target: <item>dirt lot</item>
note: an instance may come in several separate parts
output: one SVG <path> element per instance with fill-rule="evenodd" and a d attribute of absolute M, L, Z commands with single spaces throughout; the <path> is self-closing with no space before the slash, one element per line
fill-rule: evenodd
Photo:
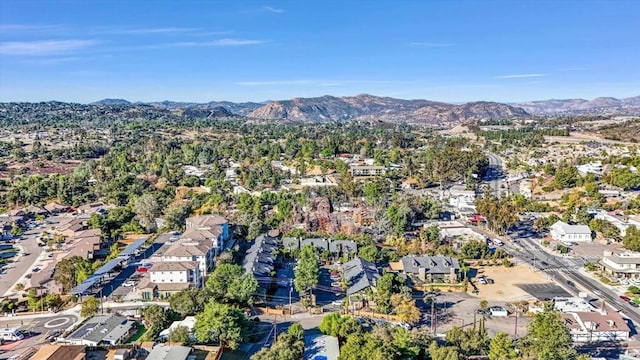
<path fill-rule="evenodd" d="M 483 275 L 495 281 L 495 284 L 480 284 L 476 281 L 473 281 L 477 284 L 479 291 L 477 297 L 488 300 L 489 302 L 496 301 L 503 301 L 508 302 L 526 300 L 534 300 L 536 299 L 517 286 L 517 284 L 542 284 L 551 282 L 544 273 L 537 272 L 527 265 L 516 265 L 509 268 L 501 266 L 487 266 L 478 268 L 476 277 Z"/>

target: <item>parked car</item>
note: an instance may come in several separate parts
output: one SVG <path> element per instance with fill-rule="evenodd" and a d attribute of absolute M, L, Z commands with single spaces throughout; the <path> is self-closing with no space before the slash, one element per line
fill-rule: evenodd
<path fill-rule="evenodd" d="M 285 288 L 289 287 L 290 283 L 290 282 L 285 280 L 281 280 L 277 282 L 278 287 L 282 287 Z"/>
<path fill-rule="evenodd" d="M 621 294 L 620 299 L 626 302 L 630 302 L 631 299 L 628 297 L 624 295 L 622 295 Z"/>
<path fill-rule="evenodd" d="M 484 285 L 487 284 L 487 280 L 483 277 L 480 277 L 478 280 L 479 283 Z"/>
<path fill-rule="evenodd" d="M 342 300 L 333 300 L 331 304 L 335 306 L 342 306 L 344 305 L 344 301 Z"/>
<path fill-rule="evenodd" d="M 336 281 L 331 283 L 331 287 L 337 288 L 341 288 L 342 286 L 342 284 L 340 282 Z"/>
<path fill-rule="evenodd" d="M 40 267 L 36 267 L 32 269 L 32 273 L 33 272 L 35 273 L 40 271 L 41 269 Z"/>
<path fill-rule="evenodd" d="M 122 284 L 123 287 L 131 287 L 135 286 L 135 282 L 131 281 L 127 281 Z"/>

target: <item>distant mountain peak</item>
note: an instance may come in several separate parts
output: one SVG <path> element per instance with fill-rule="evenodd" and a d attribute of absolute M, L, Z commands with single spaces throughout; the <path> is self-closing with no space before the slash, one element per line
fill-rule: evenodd
<path fill-rule="evenodd" d="M 132 103 L 124 99 L 122 99 L 106 98 L 92 103 L 89 104 L 91 105 L 131 105 Z"/>

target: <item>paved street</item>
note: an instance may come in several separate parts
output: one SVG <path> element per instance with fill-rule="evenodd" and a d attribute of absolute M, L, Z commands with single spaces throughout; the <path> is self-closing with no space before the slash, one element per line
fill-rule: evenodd
<path fill-rule="evenodd" d="M 79 317 L 75 315 L 67 314 L 63 315 L 59 314 L 52 314 L 51 316 L 45 317 L 28 319 L 12 318 L 4 318 L 0 319 L 0 327 L 18 328 L 31 334 L 26 336 L 25 339 L 14 342 L 8 342 L 0 346 L 0 350 L 5 351 L 2 355 L 2 358 L 9 358 L 12 356 L 21 354 L 24 350 L 36 345 L 51 342 L 46 338 L 57 330 L 61 331 L 65 331 L 78 321 Z"/>

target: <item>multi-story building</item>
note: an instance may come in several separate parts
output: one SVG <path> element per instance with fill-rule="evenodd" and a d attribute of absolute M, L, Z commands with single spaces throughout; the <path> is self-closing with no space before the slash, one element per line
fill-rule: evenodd
<path fill-rule="evenodd" d="M 162 255 L 161 262 L 197 262 L 199 265 L 201 277 L 206 277 L 213 267 L 213 261 L 215 253 L 211 243 L 207 241 L 195 241 L 188 239 L 181 239 L 176 242 Z"/>
<path fill-rule="evenodd" d="M 607 275 L 618 278 L 640 278 L 640 253 L 628 251 L 627 252 L 615 254 L 611 252 L 605 252 L 602 259 L 601 264 L 602 269 Z"/>
<path fill-rule="evenodd" d="M 183 262 L 160 262 L 155 264 L 149 269 L 150 281 L 157 284 L 162 283 L 181 283 L 185 284 L 185 288 L 194 285 L 199 288 L 202 284 L 199 263 L 194 261 L 185 261 Z"/>

